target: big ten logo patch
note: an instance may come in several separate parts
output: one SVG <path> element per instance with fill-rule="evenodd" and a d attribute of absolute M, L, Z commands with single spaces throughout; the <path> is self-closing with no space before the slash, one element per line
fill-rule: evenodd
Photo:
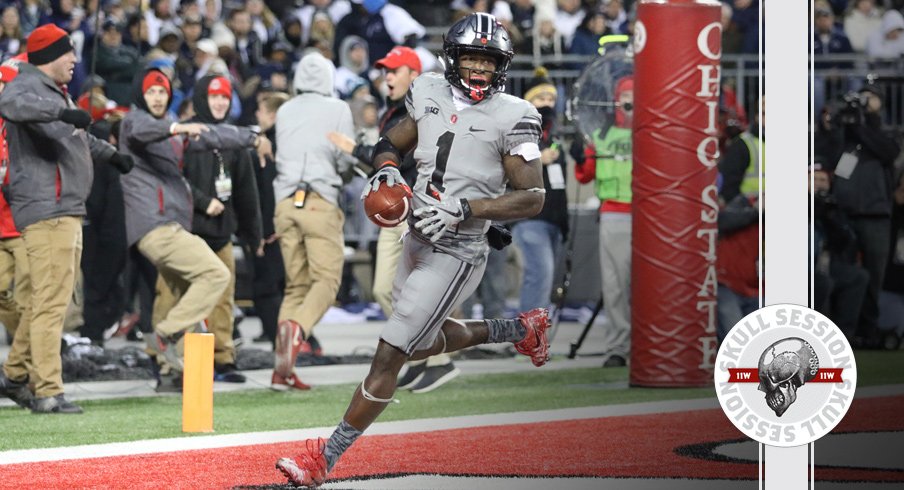
<path fill-rule="evenodd" d="M 714 379 L 718 398 L 726 415 L 739 430 L 756 441 L 773 446 L 786 447 L 802 445 L 815 441 L 832 430 L 845 415 L 853 399 L 857 377 L 855 359 L 850 345 L 838 327 L 828 318 L 812 309 L 796 305 L 780 304 L 759 309 L 741 320 L 727 335 L 718 351 Z"/>

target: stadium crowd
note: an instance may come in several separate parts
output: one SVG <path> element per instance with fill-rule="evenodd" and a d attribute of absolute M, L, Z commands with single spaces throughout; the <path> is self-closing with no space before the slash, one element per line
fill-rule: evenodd
<path fill-rule="evenodd" d="M 100 346 L 114 334 L 145 341 L 150 352 L 160 353 L 160 390 L 180 388 L 181 337 L 186 329 L 207 329 L 215 334 L 216 380 L 244 382 L 235 365 L 234 318 L 237 273 L 232 243 L 239 244 L 253 273 L 251 299 L 263 325 L 263 337 L 277 352 L 274 389 L 309 389 L 294 372 L 294 357 L 279 353 L 300 337 L 305 351 L 320 354 L 313 329 L 335 299 L 353 300 L 352 275 L 343 270 L 345 245 L 368 253 L 376 263 L 373 294 L 387 317 L 390 313 L 394 246 L 402 229 L 380 229 L 367 219 L 357 198 L 373 170 L 369 165 L 373 145 L 403 114 L 407 86 L 420 74 L 443 69 L 428 47 L 448 25 L 472 12 L 490 12 L 511 34 L 516 55 L 529 55 L 545 64 L 514 94 L 532 103 L 542 117 L 541 153 L 547 204 L 535 218 L 509 224 L 523 267 L 518 310 L 548 306 L 570 231 L 567 186 L 592 182 L 599 202 L 602 293 L 610 322 L 605 366 L 622 366 L 630 361 L 630 297 L 631 157 L 630 109 L 622 110 L 608 132 L 582 137 L 567 129 L 561 110 L 569 88 L 553 81 L 547 70 L 581 68 L 599 52 L 601 36 L 633 33 L 637 0 L 158 0 L 24 0 L 5 3 L 0 20 L 0 87 L 19 77 L 41 78 L 33 68 L 71 61 L 72 76 L 55 78 L 60 111 L 47 117 L 26 103 L 0 97 L 0 116 L 4 117 L 3 189 L 11 204 L 0 206 L 0 315 L 14 342 L 0 379 L 0 392 L 37 412 L 76 413 L 81 409 L 65 399 L 58 359 L 63 322 Z M 835 319 L 858 346 L 874 345 L 877 333 L 904 302 L 903 192 L 900 145 L 881 128 L 883 93 L 861 76 L 847 80 L 857 96 L 840 110 L 825 100 L 817 127 L 817 247 L 813 252 L 820 309 Z M 759 296 L 756 156 L 764 146 L 765 100 L 752 109 L 726 84 L 723 91 L 719 276 L 719 336 L 755 307 Z M 68 212 L 37 216 L 37 223 L 67 215 L 71 278 L 42 270 L 27 236 L 33 224 L 23 194 L 55 183 L 16 173 L 18 154 L 42 154 L 34 143 L 22 144 L 27 125 L 41 123 L 88 129 L 93 163 L 80 160 L 81 177 L 94 174 Z M 904 20 L 901 0 L 818 1 L 814 12 L 813 47 L 817 55 L 860 53 L 872 58 L 900 59 L 904 53 Z M 760 0 L 724 0 L 722 6 L 723 53 L 758 54 Z M 487 318 L 504 314 L 511 249 L 490 253 L 486 277 L 463 313 L 468 318 L 476 301 Z M 429 392 L 459 374 L 447 354 L 409 365 L 399 384 L 417 392 Z M 59 306 L 52 317 L 30 315 L 34 294 L 51 295 Z M 633 102 L 633 78 L 624 77 L 613 90 L 619 102 Z M 73 296 L 57 283 L 72 279 L 77 299 L 67 306 L 60 298 Z M 69 184 L 65 170 L 55 176 L 58 196 Z M 846 68 L 842 61 L 817 61 L 817 69 Z M 60 240 L 51 228 L 43 240 Z M 562 54 L 584 55 L 578 63 Z M 291 329 L 278 325 L 292 317 Z M 298 154 L 316 156 L 299 162 Z"/>

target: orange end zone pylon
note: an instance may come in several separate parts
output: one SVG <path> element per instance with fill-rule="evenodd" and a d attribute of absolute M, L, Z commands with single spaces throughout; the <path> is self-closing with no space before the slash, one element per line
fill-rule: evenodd
<path fill-rule="evenodd" d="M 184 361 L 182 423 L 183 432 L 213 432 L 213 421 L 214 335 L 209 333 L 186 333 L 184 340 Z"/>

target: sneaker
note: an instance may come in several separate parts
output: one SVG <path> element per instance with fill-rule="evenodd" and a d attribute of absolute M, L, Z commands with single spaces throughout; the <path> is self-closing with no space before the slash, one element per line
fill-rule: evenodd
<path fill-rule="evenodd" d="M 296 376 L 294 372 L 285 377 L 274 371 L 271 378 L 271 389 L 278 391 L 289 391 L 293 389 L 298 390 L 310 390 L 311 386 L 304 383 Z"/>
<path fill-rule="evenodd" d="M 245 376 L 238 371 L 237 366 L 233 363 L 226 364 L 214 364 L 214 380 L 219 381 L 233 383 L 245 383 L 247 380 Z"/>
<path fill-rule="evenodd" d="M 317 488 L 325 481 L 328 470 L 326 458 L 323 453 L 327 442 L 321 438 L 314 440 L 310 439 L 305 441 L 305 447 L 297 458 L 282 458 L 277 461 L 276 468 L 286 477 L 291 484 L 308 488 Z"/>
<path fill-rule="evenodd" d="M 57 395 L 49 397 L 35 397 L 33 406 L 31 407 L 32 413 L 39 414 L 80 414 L 84 412 L 80 407 L 66 400 L 64 394 L 61 393 Z"/>
<path fill-rule="evenodd" d="M 18 405 L 23 408 L 31 408 L 34 400 L 34 395 L 28 388 L 28 378 L 22 381 L 16 381 L 9 379 L 0 369 L 0 395 L 4 396 L 11 399 Z"/>
<path fill-rule="evenodd" d="M 163 354 L 165 360 L 173 369 L 180 372 L 184 371 L 183 357 L 179 350 L 180 344 L 185 332 L 183 331 L 170 336 L 166 336 L 156 332 L 154 334 L 156 338 L 156 344 L 158 353 Z"/>
<path fill-rule="evenodd" d="M 550 326 L 548 315 L 548 310 L 545 308 L 537 308 L 520 314 L 518 318 L 526 329 L 526 331 L 524 339 L 514 344 L 515 349 L 520 353 L 531 357 L 531 361 L 535 366 L 539 367 L 545 364 L 549 359 L 549 344 L 546 331 Z"/>
<path fill-rule="evenodd" d="M 408 389 L 412 387 L 422 379 L 426 370 L 426 361 L 415 364 L 409 363 L 406 372 L 397 382 L 397 389 Z"/>
<path fill-rule="evenodd" d="M 606 368 L 611 367 L 624 367 L 627 365 L 627 361 L 625 357 L 617 354 L 613 354 L 608 357 L 603 363 L 602 367 Z"/>
<path fill-rule="evenodd" d="M 285 378 L 292 375 L 297 357 L 304 345 L 303 335 L 301 326 L 297 323 L 291 320 L 286 320 L 279 323 L 277 333 L 275 352 L 274 372 Z"/>
<path fill-rule="evenodd" d="M 443 365 L 427 367 L 419 381 L 411 387 L 412 393 L 426 393 L 432 391 L 458 376 L 462 372 L 451 362 Z"/>

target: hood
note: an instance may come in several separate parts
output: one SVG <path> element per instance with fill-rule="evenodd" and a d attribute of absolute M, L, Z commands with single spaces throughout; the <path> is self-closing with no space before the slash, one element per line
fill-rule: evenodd
<path fill-rule="evenodd" d="M 883 15 L 882 22 L 881 31 L 884 35 L 896 29 L 904 29 L 904 17 L 898 10 L 889 10 Z"/>
<path fill-rule="evenodd" d="M 142 88 L 142 84 L 145 77 L 148 73 L 155 71 L 167 76 L 165 72 L 156 68 L 150 68 L 136 74 L 132 84 L 132 104 L 150 114 L 150 111 L 144 99 Z M 167 110 L 168 112 L 173 99 L 174 98 L 170 97 L 167 103 Z"/>
<path fill-rule="evenodd" d="M 339 51 L 340 66 L 344 67 L 356 74 L 360 74 L 367 70 L 370 65 L 368 47 L 368 43 L 361 37 L 353 35 L 348 35 L 341 43 Z M 355 45 L 360 45 L 364 47 L 366 54 L 362 63 L 358 64 L 354 62 L 350 59 L 350 51 Z"/>
<path fill-rule="evenodd" d="M 229 115 L 232 108 L 232 101 L 230 98 L 230 105 L 226 112 L 226 116 L 222 119 L 215 119 L 211 112 L 208 102 L 208 89 L 211 81 L 222 75 L 206 75 L 197 81 L 193 89 L 192 102 L 195 115 L 192 120 L 196 122 L 215 124 L 223 122 Z"/>
<path fill-rule="evenodd" d="M 319 53 L 315 52 L 311 52 L 303 57 L 296 68 L 293 85 L 296 93 L 313 92 L 329 97 L 333 97 L 335 70 L 332 63 Z"/>

